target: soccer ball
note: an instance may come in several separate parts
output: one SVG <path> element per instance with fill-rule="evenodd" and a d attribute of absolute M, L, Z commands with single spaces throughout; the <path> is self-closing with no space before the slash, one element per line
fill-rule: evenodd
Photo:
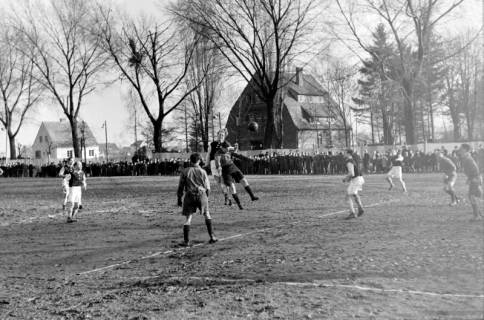
<path fill-rule="evenodd" d="M 259 127 L 257 122 L 252 121 L 252 122 L 249 123 L 248 128 L 249 131 L 254 132 L 258 131 L 258 129 Z"/>

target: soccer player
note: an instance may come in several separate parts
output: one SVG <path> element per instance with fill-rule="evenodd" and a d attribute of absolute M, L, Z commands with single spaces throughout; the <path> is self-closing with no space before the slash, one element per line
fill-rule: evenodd
<path fill-rule="evenodd" d="M 365 181 L 362 177 L 358 161 L 355 159 L 356 157 L 351 149 L 348 149 L 345 154 L 346 162 L 346 166 L 348 174 L 343 180 L 343 182 L 349 182 L 346 194 L 346 200 L 348 203 L 350 210 L 350 215 L 345 219 L 353 219 L 362 216 L 364 211 L 358 191 L 362 191 L 362 187 Z M 358 206 L 358 211 L 356 214 L 353 203 L 353 198 Z"/>
<path fill-rule="evenodd" d="M 214 243 L 218 241 L 216 237 L 214 236 L 212 228 L 212 220 L 209 212 L 208 203 L 208 198 L 210 191 L 210 183 L 206 171 L 200 167 L 201 156 L 197 153 L 193 153 L 190 157 L 190 167 L 183 169 L 180 175 L 179 183 L 177 193 L 179 207 L 183 207 L 182 212 L 186 219 L 183 228 L 184 241 L 180 246 L 189 246 L 190 242 L 189 238 L 190 226 L 193 214 L 199 209 L 201 214 L 203 214 L 205 218 L 205 222 L 210 239 L 208 243 Z"/>
<path fill-rule="evenodd" d="M 0 176 L 4 175 L 3 174 L 3 171 L 0 167 Z"/>
<path fill-rule="evenodd" d="M 224 204 L 230 206 L 232 205 L 231 201 L 228 196 L 228 188 L 223 183 L 221 175 L 221 167 L 217 167 L 215 159 L 215 154 L 221 150 L 221 148 L 228 148 L 230 145 L 225 139 L 227 131 L 226 129 L 221 129 L 218 133 L 218 140 L 210 143 L 207 154 L 206 158 L 206 162 L 210 167 L 211 172 L 217 184 L 218 184 L 224 195 Z"/>
<path fill-rule="evenodd" d="M 467 183 L 469 186 L 468 196 L 473 209 L 474 219 L 481 219 L 482 217 L 478 205 L 478 201 L 481 196 L 482 198 L 482 179 L 480 175 L 479 169 L 476 162 L 472 157 L 470 152 L 471 148 L 469 144 L 463 143 L 459 149 L 458 153 L 460 157 L 462 166 L 467 177 Z"/>
<path fill-rule="evenodd" d="M 69 194 L 69 199 L 71 206 L 69 214 L 67 218 L 67 223 L 72 223 L 78 220 L 75 219 L 79 208 L 79 203 L 81 203 L 82 193 L 82 186 L 86 191 L 87 187 L 86 178 L 85 174 L 82 170 L 82 163 L 83 162 L 79 161 L 74 162 L 72 171 L 67 178 L 68 178 L 70 191 Z"/>
<path fill-rule="evenodd" d="M 233 151 L 233 147 L 227 146 L 229 147 L 223 147 L 216 153 L 215 158 L 217 167 L 221 167 L 222 180 L 231 192 L 233 198 L 238 206 L 239 210 L 243 210 L 236 189 L 235 183 L 242 183 L 246 191 L 249 195 L 252 201 L 256 201 L 260 199 L 254 195 L 250 186 L 247 180 L 243 174 L 240 170 L 234 163 L 232 159 L 231 151 Z"/>
<path fill-rule="evenodd" d="M 443 152 L 437 149 L 435 153 L 441 169 L 444 173 L 444 191 L 450 195 L 451 199 L 450 206 L 453 206 L 459 203 L 460 201 L 455 192 L 454 187 L 457 177 L 457 169 L 455 163 L 447 156 L 447 152 L 444 150 Z"/>
<path fill-rule="evenodd" d="M 391 168 L 387 175 L 386 181 L 387 180 L 388 181 L 390 185 L 389 190 L 392 190 L 394 186 L 392 179 L 393 178 L 397 178 L 399 181 L 403 189 L 403 192 L 407 192 L 406 186 L 404 181 L 402 177 L 402 170 L 403 162 L 404 158 L 399 150 L 396 155 L 391 159 Z"/>
<path fill-rule="evenodd" d="M 70 158 L 65 161 L 64 161 L 63 165 L 58 174 L 58 176 L 63 178 L 62 183 L 62 188 L 64 196 L 64 200 L 62 205 L 62 209 L 65 210 L 66 208 L 67 203 L 69 199 L 70 188 L 69 187 L 69 176 L 72 171 L 73 164 L 73 160 L 74 159 Z"/>

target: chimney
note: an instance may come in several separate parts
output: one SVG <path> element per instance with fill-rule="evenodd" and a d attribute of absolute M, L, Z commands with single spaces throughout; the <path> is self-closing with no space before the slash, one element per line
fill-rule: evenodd
<path fill-rule="evenodd" d="M 301 87 L 303 86 L 303 68 L 299 67 L 296 67 L 296 84 Z"/>

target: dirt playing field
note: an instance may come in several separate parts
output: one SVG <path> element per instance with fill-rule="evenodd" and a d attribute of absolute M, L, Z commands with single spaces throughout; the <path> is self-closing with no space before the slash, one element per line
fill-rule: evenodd
<path fill-rule="evenodd" d="M 178 248 L 176 244 L 182 240 L 182 225 L 184 220 L 176 206 L 177 177 L 125 177 L 88 179 L 88 191 L 83 194 L 83 209 L 76 223 L 66 224 L 61 208 L 61 181 L 57 179 L 0 179 L 0 319 L 484 319 L 484 221 L 472 221 L 471 208 L 465 204 L 450 208 L 448 196 L 442 192 L 442 176 L 438 174 L 406 175 L 408 195 L 396 190 L 389 191 L 382 175 L 367 176 L 362 199 L 367 208 L 364 215 L 356 220 L 344 220 L 348 213 L 344 199 L 345 186 L 338 176 L 248 176 L 254 190 L 261 200 L 253 203 L 240 185 L 240 197 L 246 209 L 242 211 L 223 205 L 223 198 L 215 185 L 211 200 L 211 210 L 215 232 L 220 241 L 212 245 L 207 244 L 208 238 L 202 216 L 194 216 L 191 237 L 196 245 L 190 248 Z M 462 196 L 466 191 L 464 178 L 460 176 L 456 188 Z"/>

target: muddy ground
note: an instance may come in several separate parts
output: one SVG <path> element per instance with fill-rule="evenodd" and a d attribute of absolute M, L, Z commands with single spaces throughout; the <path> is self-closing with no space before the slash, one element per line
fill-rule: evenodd
<path fill-rule="evenodd" d="M 343 220 L 347 213 L 341 176 L 248 176 L 254 190 L 261 200 L 253 203 L 240 186 L 240 194 L 245 210 L 227 207 L 217 189 L 212 193 L 211 208 L 216 235 L 221 241 L 212 245 L 207 244 L 208 237 L 201 215 L 193 218 L 191 237 L 196 246 L 186 249 L 176 247 L 182 239 L 183 218 L 176 206 L 176 177 L 125 177 L 88 179 L 88 191 L 83 194 L 83 208 L 77 223 L 66 224 L 61 208 L 62 195 L 59 179 L 0 179 L 0 319 L 484 319 L 484 222 L 471 220 L 470 206 L 463 204 L 456 207 L 448 207 L 448 196 L 442 192 L 442 177 L 438 174 L 406 175 L 409 192 L 405 195 L 397 189 L 389 191 L 382 175 L 367 176 L 362 198 L 367 208 L 364 215 L 356 220 Z M 456 189 L 463 195 L 466 189 L 464 178 L 460 177 Z"/>

